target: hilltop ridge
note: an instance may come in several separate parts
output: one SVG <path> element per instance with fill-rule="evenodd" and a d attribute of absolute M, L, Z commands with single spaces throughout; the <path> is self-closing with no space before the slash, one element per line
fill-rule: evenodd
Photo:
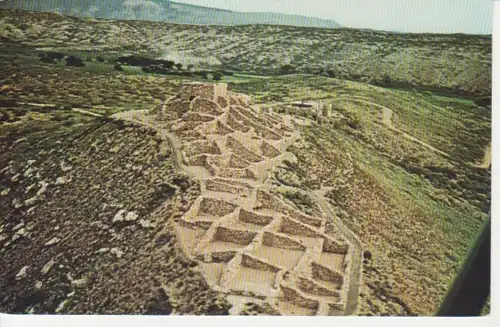
<path fill-rule="evenodd" d="M 178 25 L 164 22 L 95 20 L 81 19 L 50 14 L 11 10 L 0 10 L 0 38 L 5 42 L 10 42 L 52 51 L 78 51 L 90 54 L 100 52 L 100 56 L 116 58 L 117 54 L 130 53 L 167 59 L 182 63 L 185 70 L 189 65 L 202 69 L 214 69 L 270 76 L 293 74 L 310 74 L 345 79 L 387 87 L 426 90 L 456 96 L 483 96 L 491 94 L 491 37 L 486 36 L 426 34 L 402 34 L 350 29 L 329 29 L 266 25 L 218 26 Z"/>
<path fill-rule="evenodd" d="M 238 25 L 259 24 L 288 25 L 310 27 L 337 28 L 341 26 L 334 21 L 317 18 L 269 12 L 240 12 L 168 1 L 150 0 L 99 0 L 81 1 L 76 6 L 66 1 L 61 0 L 49 1 L 15 0 L 8 0 L 0 3 L 0 8 L 21 9 L 42 12 L 51 12 L 69 16 L 99 18 L 108 19 L 158 21 L 185 24 L 220 25 Z"/>

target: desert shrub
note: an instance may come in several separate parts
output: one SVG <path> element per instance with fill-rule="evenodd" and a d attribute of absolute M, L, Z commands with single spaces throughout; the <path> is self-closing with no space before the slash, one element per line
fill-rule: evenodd
<path fill-rule="evenodd" d="M 194 72 L 195 75 L 199 76 L 204 79 L 208 79 L 208 72 L 204 71 L 200 71 L 198 72 Z"/>
<path fill-rule="evenodd" d="M 6 112 L 0 112 L 0 122 L 8 122 L 10 118 L 8 113 Z"/>
<path fill-rule="evenodd" d="M 175 63 L 175 62 L 168 60 L 160 60 L 156 61 L 159 62 L 164 68 L 169 69 L 173 68 Z"/>
<path fill-rule="evenodd" d="M 384 85 L 390 85 L 392 84 L 392 80 L 390 76 L 387 74 L 385 74 L 382 81 Z"/>
<path fill-rule="evenodd" d="M 308 195 L 308 193 L 302 191 L 298 191 L 286 190 L 283 195 L 288 199 L 297 205 L 309 207 L 313 205 L 314 203 L 313 199 Z"/>
<path fill-rule="evenodd" d="M 207 312 L 208 310 L 207 315 L 229 315 L 229 313 L 230 305 L 229 307 L 225 305 L 217 304 L 212 304 L 208 307 Z"/>
<path fill-rule="evenodd" d="M 363 253 L 363 258 L 369 260 L 373 259 L 372 258 L 372 254 L 369 250 L 365 250 Z"/>
<path fill-rule="evenodd" d="M 179 187 L 182 192 L 186 191 L 189 187 L 190 185 L 190 181 L 188 177 L 184 175 L 177 175 L 172 179 L 172 183 L 177 186 Z"/>
<path fill-rule="evenodd" d="M 48 57 L 55 60 L 59 60 L 64 58 L 65 56 L 64 54 L 60 52 L 50 51 L 45 53 L 47 57 Z"/>
<path fill-rule="evenodd" d="M 216 73 L 213 73 L 213 79 L 217 81 L 221 80 L 222 76 L 222 74 L 218 72 L 214 72 Z"/>
<path fill-rule="evenodd" d="M 280 73 L 283 74 L 291 74 L 295 72 L 295 67 L 289 64 L 285 64 L 287 65 L 283 65 L 280 69 Z"/>
<path fill-rule="evenodd" d="M 353 129 L 360 129 L 361 125 L 361 118 L 358 116 L 360 115 L 352 114 L 348 117 L 347 124 L 348 126 Z"/>
<path fill-rule="evenodd" d="M 172 305 L 168 296 L 164 293 L 163 289 L 160 288 L 158 291 L 156 296 L 152 297 L 149 301 L 145 306 L 145 315 L 170 315 L 172 311 Z"/>
<path fill-rule="evenodd" d="M 15 110 L 14 113 L 15 116 L 18 117 L 26 115 L 29 112 L 25 109 L 17 109 L 19 110 Z"/>
<path fill-rule="evenodd" d="M 85 65 L 82 59 L 78 57 L 74 56 L 70 56 L 66 58 L 66 64 L 67 66 L 84 67 Z"/>
<path fill-rule="evenodd" d="M 54 64 L 56 63 L 54 59 L 53 59 L 49 57 L 45 56 L 41 58 L 40 61 L 45 63 Z"/>
<path fill-rule="evenodd" d="M 59 115 L 54 115 L 52 118 L 53 121 L 62 122 L 62 121 L 66 121 L 68 118 L 67 116 Z"/>
<path fill-rule="evenodd" d="M 12 107 L 17 105 L 17 102 L 15 100 L 9 99 L 0 99 L 0 107 Z"/>

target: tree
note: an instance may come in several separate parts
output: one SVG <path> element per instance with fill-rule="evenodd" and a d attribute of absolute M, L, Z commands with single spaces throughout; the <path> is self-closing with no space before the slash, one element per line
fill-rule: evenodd
<path fill-rule="evenodd" d="M 67 66 L 84 67 L 85 65 L 82 59 L 78 57 L 74 56 L 70 56 L 66 58 L 66 64 Z"/>
<path fill-rule="evenodd" d="M 175 62 L 173 61 L 167 60 L 163 60 L 165 61 L 162 61 L 164 68 L 169 69 L 171 69 L 175 64 Z"/>
<path fill-rule="evenodd" d="M 392 84 L 392 81 L 389 75 L 387 74 L 385 74 L 383 78 L 383 83 L 384 85 L 388 85 Z"/>
<path fill-rule="evenodd" d="M 64 54 L 60 52 L 51 51 L 47 51 L 49 52 L 46 52 L 46 56 L 52 59 L 57 60 L 62 59 L 64 58 Z"/>
<path fill-rule="evenodd" d="M 55 60 L 49 57 L 44 56 L 44 58 L 43 56 L 40 60 L 45 63 L 55 64 L 56 63 Z"/>
<path fill-rule="evenodd" d="M 290 74 L 294 72 L 295 70 L 295 69 L 292 65 L 288 64 L 286 64 L 280 68 L 280 73 L 283 74 Z"/>
<path fill-rule="evenodd" d="M 221 80 L 221 79 L 223 75 L 219 72 L 214 72 L 213 75 L 213 79 L 218 81 Z"/>
<path fill-rule="evenodd" d="M 481 98 L 475 99 L 474 102 L 477 106 L 486 107 L 491 107 L 492 102 L 492 98 L 490 97 L 483 97 Z"/>

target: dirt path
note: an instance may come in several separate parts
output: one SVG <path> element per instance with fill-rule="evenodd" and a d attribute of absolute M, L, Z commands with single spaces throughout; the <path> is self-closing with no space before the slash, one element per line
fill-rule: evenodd
<path fill-rule="evenodd" d="M 300 138 L 300 131 L 292 127 L 292 119 L 256 112 L 246 104 L 244 97 L 219 89 L 219 85 L 192 86 L 164 105 L 165 120 L 161 122 L 154 116 L 139 112 L 117 113 L 114 118 L 136 122 L 156 130 L 166 142 L 171 143 L 179 167 L 201 183 L 201 195 L 180 219 L 177 229 L 181 247 L 190 258 L 199 262 L 199 267 L 211 288 L 228 296 L 235 306 L 232 314 L 238 314 L 243 300 L 250 298 L 265 302 L 274 310 L 284 315 L 342 315 L 356 313 L 361 271 L 361 247 L 354 235 L 335 216 L 322 197 L 317 196 L 324 215 L 317 217 L 305 215 L 270 193 L 270 178 L 273 169 L 286 159 L 293 159 L 286 149 Z M 340 239 L 324 230 L 327 218 L 334 221 L 344 238 Z"/>
<path fill-rule="evenodd" d="M 389 108 L 375 103 L 360 99 L 349 99 L 352 101 L 364 103 L 382 109 L 382 124 L 386 126 L 390 130 L 395 132 L 401 135 L 405 138 L 409 140 L 419 144 L 434 152 L 438 153 L 446 157 L 450 157 L 448 154 L 434 147 L 427 143 L 422 141 L 417 138 L 410 135 L 394 127 L 392 123 L 392 119 L 393 111 Z"/>
<path fill-rule="evenodd" d="M 343 234 L 348 240 L 353 247 L 352 266 L 349 289 L 347 296 L 346 304 L 345 315 L 352 315 L 356 314 L 358 306 L 358 300 L 359 290 L 362 280 L 362 244 L 356 235 L 348 228 L 344 224 L 339 217 L 335 215 L 327 201 L 325 200 L 324 196 L 328 190 L 327 188 L 323 188 L 316 193 L 316 199 L 321 208 L 336 224 Z"/>
<path fill-rule="evenodd" d="M 79 108 L 72 108 L 72 111 L 80 113 L 91 116 L 98 117 L 102 117 L 103 115 L 83 109 Z"/>
<path fill-rule="evenodd" d="M 393 114 L 392 110 L 389 109 L 385 107 L 383 107 L 382 110 L 382 123 L 388 127 L 390 129 L 395 129 L 392 123 L 392 114 Z"/>
<path fill-rule="evenodd" d="M 84 108 L 72 108 L 71 110 L 74 112 L 80 113 L 85 115 L 97 117 L 103 117 L 103 115 L 89 110 Z M 34 103 L 30 102 L 28 103 L 22 102 L 18 102 L 18 104 L 23 105 L 28 105 L 30 106 L 43 108 L 46 107 L 59 107 L 56 104 L 38 103 Z M 62 107 L 63 106 L 59 106 L 60 107 Z"/>

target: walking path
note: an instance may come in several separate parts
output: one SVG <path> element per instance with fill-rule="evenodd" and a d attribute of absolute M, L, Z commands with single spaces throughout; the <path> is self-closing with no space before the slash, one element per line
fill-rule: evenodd
<path fill-rule="evenodd" d="M 392 118 L 393 112 L 390 108 L 368 101 L 360 99 L 354 98 L 348 99 L 351 101 L 364 103 L 382 109 L 382 124 L 386 126 L 390 130 L 402 135 L 405 138 L 421 145 L 427 148 L 432 151 L 440 154 L 446 157 L 450 157 L 448 154 L 434 147 L 429 144 L 422 141 L 396 128 L 392 123 Z"/>

